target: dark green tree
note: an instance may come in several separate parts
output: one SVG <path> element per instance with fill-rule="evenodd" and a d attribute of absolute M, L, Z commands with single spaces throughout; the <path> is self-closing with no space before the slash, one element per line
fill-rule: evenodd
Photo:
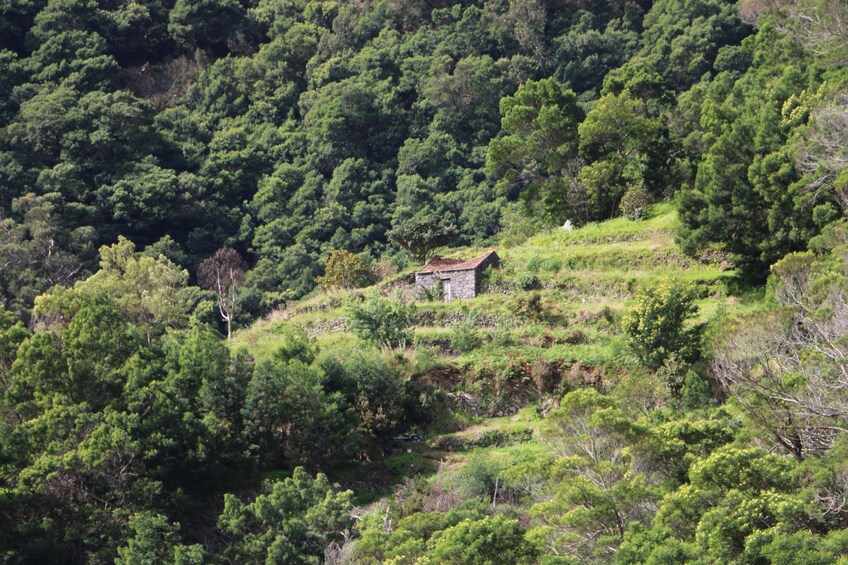
<path fill-rule="evenodd" d="M 387 233 L 389 240 L 395 245 L 410 252 L 416 260 L 423 264 L 435 249 L 450 244 L 457 235 L 457 229 L 451 224 L 432 216 L 418 219 L 414 218 L 396 226 Z"/>
<path fill-rule="evenodd" d="M 553 79 L 545 79 L 537 82 L 529 81 L 521 86 L 516 93 L 501 100 L 502 135 L 491 142 L 488 149 L 486 167 L 488 176 L 495 181 L 500 190 L 513 198 L 520 195 L 524 200 L 529 210 L 533 210 L 536 201 L 541 201 L 541 214 L 551 223 L 559 223 L 569 216 L 586 221 L 589 217 L 588 201 L 576 180 L 578 139 L 577 126 L 585 117 L 573 92 L 567 91 Z"/>
<path fill-rule="evenodd" d="M 297 467 L 290 478 L 269 485 L 253 502 L 245 504 L 233 495 L 225 495 L 224 510 L 218 519 L 218 526 L 231 540 L 225 552 L 230 559 L 241 562 L 266 562 L 300 564 L 304 565 L 322 562 L 325 548 L 331 541 L 340 540 L 346 531 L 353 526 L 351 491 L 339 491 L 338 487 L 331 485 L 326 476 L 320 473 L 313 477 L 302 468 Z"/>

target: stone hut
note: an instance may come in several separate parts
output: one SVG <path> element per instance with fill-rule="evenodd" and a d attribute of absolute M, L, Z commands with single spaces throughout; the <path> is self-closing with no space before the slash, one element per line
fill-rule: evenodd
<path fill-rule="evenodd" d="M 489 251 L 483 255 L 466 260 L 436 257 L 426 264 L 415 276 L 416 286 L 421 289 L 433 289 L 441 281 L 444 300 L 448 302 L 455 299 L 475 297 L 480 290 L 481 277 L 486 268 L 499 266 L 499 256 L 493 251 Z"/>

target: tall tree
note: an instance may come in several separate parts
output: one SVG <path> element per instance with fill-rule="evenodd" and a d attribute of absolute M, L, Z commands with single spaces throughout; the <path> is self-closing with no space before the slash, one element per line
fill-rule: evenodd
<path fill-rule="evenodd" d="M 486 167 L 489 177 L 496 181 L 500 190 L 509 195 L 520 195 L 525 201 L 530 211 L 539 199 L 543 204 L 541 213 L 553 224 L 573 216 L 585 221 L 589 219 L 587 201 L 576 179 L 578 138 L 577 126 L 585 118 L 574 93 L 565 89 L 552 78 L 539 81 L 529 81 L 522 85 L 515 94 L 501 99 L 502 136 L 492 141 L 488 149 Z"/>
<path fill-rule="evenodd" d="M 225 247 L 215 252 L 213 256 L 208 258 L 201 263 L 197 270 L 197 280 L 203 288 L 210 290 L 218 297 L 218 310 L 221 314 L 221 319 L 227 323 L 227 339 L 233 339 L 233 322 L 240 312 L 242 283 L 244 282 L 244 272 L 247 265 L 236 250 L 229 247 Z"/>

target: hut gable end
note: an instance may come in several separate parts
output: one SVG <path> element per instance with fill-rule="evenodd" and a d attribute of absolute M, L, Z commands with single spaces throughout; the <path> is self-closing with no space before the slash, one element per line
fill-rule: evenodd
<path fill-rule="evenodd" d="M 483 255 L 471 259 L 465 260 L 437 257 L 428 262 L 416 275 L 416 285 L 421 289 L 432 289 L 441 282 L 445 301 L 463 298 L 474 298 L 480 290 L 481 277 L 486 268 L 499 265 L 499 258 L 493 250 Z"/>

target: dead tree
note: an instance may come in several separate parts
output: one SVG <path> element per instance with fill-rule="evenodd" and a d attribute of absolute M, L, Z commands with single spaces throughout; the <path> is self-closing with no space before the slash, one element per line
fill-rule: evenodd
<path fill-rule="evenodd" d="M 223 320 L 227 325 L 227 334 L 228 340 L 232 338 L 232 325 L 238 314 L 241 300 L 240 288 L 244 280 L 246 264 L 237 251 L 231 248 L 222 248 L 201 263 L 198 270 L 198 283 L 205 289 L 210 290 L 216 294 L 219 311 Z"/>

